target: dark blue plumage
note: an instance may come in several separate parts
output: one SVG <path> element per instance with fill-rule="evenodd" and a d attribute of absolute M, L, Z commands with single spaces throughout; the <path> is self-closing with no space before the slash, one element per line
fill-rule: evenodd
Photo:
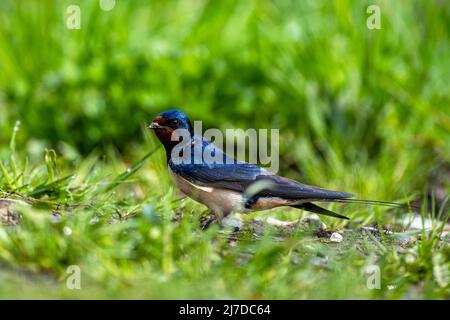
<path fill-rule="evenodd" d="M 218 216 L 223 217 L 234 211 L 246 212 L 267 209 L 280 206 L 290 206 L 321 214 L 347 219 L 343 216 L 317 206 L 310 202 L 316 201 L 331 201 L 339 199 L 346 199 L 353 196 L 349 193 L 327 190 L 303 184 L 296 181 L 273 174 L 254 164 L 238 161 L 231 157 L 221 150 L 215 147 L 213 143 L 200 137 L 194 136 L 193 128 L 188 118 L 181 110 L 168 110 L 158 115 L 150 126 L 163 144 L 166 150 L 169 169 L 174 176 L 177 186 L 187 195 L 204 204 Z M 176 129 L 185 129 L 191 136 L 191 140 L 183 142 L 185 147 L 180 154 L 189 150 L 191 157 L 186 157 L 188 161 L 180 162 L 179 158 L 173 159 L 172 152 L 179 141 L 174 141 L 172 135 L 176 133 Z M 211 154 L 214 158 L 224 160 L 220 163 L 213 163 L 205 162 L 201 155 L 205 153 Z"/>

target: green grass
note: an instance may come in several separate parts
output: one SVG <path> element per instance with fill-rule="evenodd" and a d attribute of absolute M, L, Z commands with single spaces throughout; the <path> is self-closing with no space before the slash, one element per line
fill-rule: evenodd
<path fill-rule="evenodd" d="M 0 198 L 18 199 L 30 205 L 17 207 L 23 216 L 18 226 L 0 226 L 0 297 L 73 298 L 355 298 L 450 298 L 449 242 L 439 240 L 449 213 L 441 203 L 450 192 L 450 89 L 448 79 L 450 72 L 450 7 L 443 1 L 380 1 L 382 30 L 366 29 L 366 8 L 372 1 L 140 1 L 116 1 L 116 8 L 104 13 L 96 1 L 6 1 L 0 3 Z M 164 153 L 158 142 L 144 127 L 160 111 L 173 107 L 185 110 L 193 120 L 204 120 L 203 128 L 280 128 L 280 174 L 322 187 L 355 193 L 358 198 L 393 201 L 421 200 L 423 195 L 435 196 L 437 210 L 422 209 L 422 216 L 433 219 L 432 231 L 418 231 L 415 242 L 403 244 L 409 233 L 397 224 L 404 211 L 352 205 L 330 205 L 333 209 L 352 218 L 350 222 L 323 218 L 329 229 L 345 232 L 343 243 L 331 243 L 302 229 L 286 232 L 264 225 L 264 234 L 253 235 L 256 217 L 293 220 L 306 215 L 301 211 L 281 209 L 244 216 L 245 226 L 236 244 L 229 244 L 230 232 L 215 227 L 202 232 L 197 223 L 205 208 L 189 199 L 180 199 L 167 173 Z M 65 26 L 67 4 L 81 5 L 81 30 L 68 30 Z M 82 274 L 82 290 L 66 289 L 67 266 L 79 264 Z M 368 290 L 365 268 L 373 263 L 380 267 L 381 290 Z M 358 231 L 361 226 L 394 226 L 396 234 L 374 237 Z M 180 222 L 171 221 L 178 214 L 184 215 Z"/>
<path fill-rule="evenodd" d="M 10 191 L 3 191 L 1 196 L 21 200 L 32 205 L 18 207 L 23 216 L 19 226 L 0 227 L 1 297 L 74 298 L 279 298 L 289 299 L 326 298 L 448 298 L 450 293 L 449 245 L 439 240 L 445 222 L 435 217 L 432 232 L 422 233 L 422 239 L 403 247 L 402 254 L 397 252 L 395 236 L 387 235 L 379 239 L 363 233 L 345 235 L 344 243 L 336 244 L 316 237 L 307 230 L 299 229 L 287 233 L 266 225 L 263 233 L 255 234 L 253 218 L 273 216 L 283 219 L 295 219 L 301 211 L 276 210 L 244 217 L 245 225 L 235 244 L 230 244 L 231 235 L 227 229 L 221 230 L 216 226 L 206 231 L 201 231 L 198 220 L 204 208 L 189 199 L 179 199 L 164 169 L 164 156 L 161 149 L 155 149 L 153 138 L 143 149 L 152 150 L 134 164 L 127 165 L 117 161 L 117 154 L 110 159 L 99 160 L 95 155 L 71 163 L 58 158 L 53 151 L 48 151 L 44 162 L 37 166 L 27 166 L 18 159 L 25 158 L 16 154 L 3 164 L 6 172 L 16 172 L 7 178 L 11 181 Z M 81 267 L 82 290 L 70 290 L 66 288 L 67 268 L 72 264 Z M 382 289 L 369 290 L 366 285 L 368 275 L 363 272 L 371 264 L 379 265 Z M 345 228 L 353 231 L 366 214 L 348 207 L 344 211 L 357 223 Z M 330 230 L 344 230 L 341 221 L 323 218 Z M 392 221 L 397 213 L 384 210 L 382 222 Z M 177 212 L 184 216 L 179 222 L 172 221 Z M 388 290 L 389 285 L 395 286 L 394 290 Z"/>

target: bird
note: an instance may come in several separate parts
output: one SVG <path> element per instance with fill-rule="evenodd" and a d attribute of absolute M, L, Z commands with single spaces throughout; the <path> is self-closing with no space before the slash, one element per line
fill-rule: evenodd
<path fill-rule="evenodd" d="M 177 187 L 182 193 L 207 207 L 211 213 L 212 219 L 206 220 L 204 227 L 215 221 L 221 221 L 233 212 L 246 213 L 281 207 L 291 207 L 322 215 L 348 220 L 348 217 L 319 206 L 313 202 L 361 202 L 372 204 L 398 205 L 395 203 L 371 200 L 365 200 L 351 199 L 353 194 L 345 192 L 329 190 L 305 184 L 273 173 L 255 164 L 237 160 L 217 147 L 210 141 L 194 134 L 193 127 L 188 117 L 182 110 L 172 109 L 161 112 L 156 116 L 148 127 L 153 130 L 165 149 L 168 169 Z M 191 151 L 186 161 L 175 161 L 173 154 L 174 148 L 180 143 L 179 130 L 184 130 L 187 134 L 184 143 L 185 149 L 181 149 L 181 157 L 184 152 Z M 207 162 L 203 159 L 195 159 L 195 147 L 201 147 L 202 153 L 206 150 L 209 154 L 213 154 L 215 159 L 224 160 L 215 162 Z"/>

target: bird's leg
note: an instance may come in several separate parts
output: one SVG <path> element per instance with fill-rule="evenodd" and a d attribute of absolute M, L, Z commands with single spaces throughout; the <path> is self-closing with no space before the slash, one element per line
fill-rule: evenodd
<path fill-rule="evenodd" d="M 211 224 L 219 220 L 216 214 L 213 212 L 209 210 L 207 210 L 201 215 L 200 220 L 200 226 L 202 230 L 206 230 Z"/>

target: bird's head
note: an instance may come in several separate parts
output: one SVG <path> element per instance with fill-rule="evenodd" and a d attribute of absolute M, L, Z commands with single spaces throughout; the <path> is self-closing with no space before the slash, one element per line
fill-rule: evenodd
<path fill-rule="evenodd" d="M 191 124 L 188 118 L 185 113 L 179 110 L 172 109 L 174 110 L 168 110 L 161 113 L 154 118 L 152 123 L 147 127 L 154 130 L 156 135 L 166 148 L 171 148 L 179 142 L 177 137 L 172 137 L 176 129 L 184 129 L 188 131 L 193 137 L 193 129 Z"/>

